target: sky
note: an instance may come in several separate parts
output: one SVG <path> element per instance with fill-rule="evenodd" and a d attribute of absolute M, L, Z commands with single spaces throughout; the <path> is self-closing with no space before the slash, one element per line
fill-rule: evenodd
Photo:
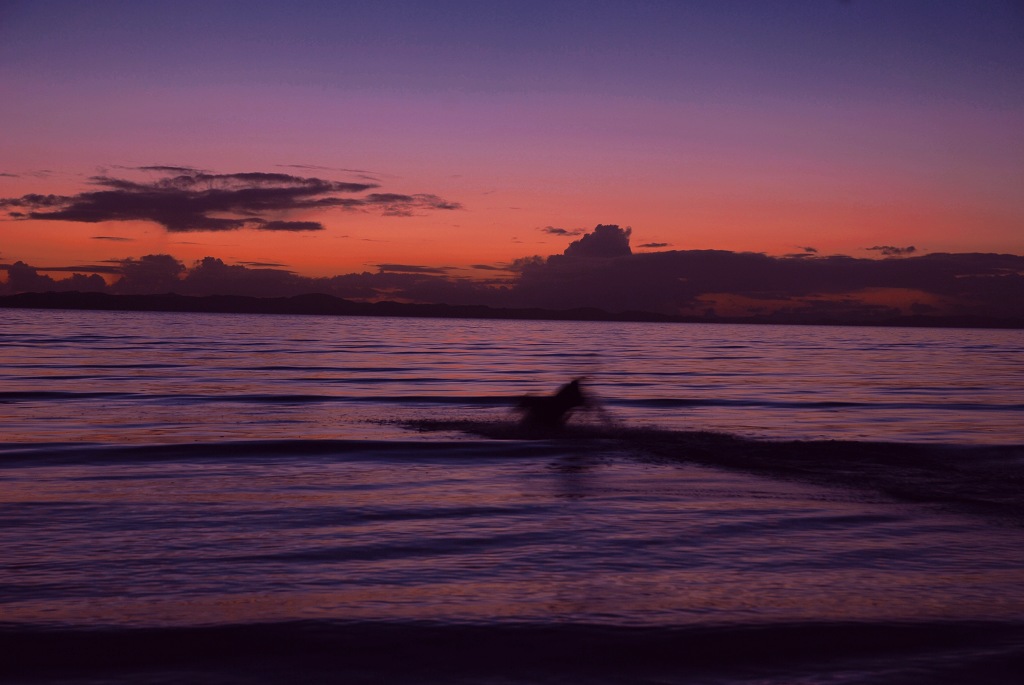
<path fill-rule="evenodd" d="M 532 2 L 80 2 L 0 0 L 0 265 L 21 262 L 52 278 L 99 272 L 108 284 L 145 256 L 169 255 L 190 270 L 209 256 L 228 266 L 279 270 L 309 279 L 361 273 L 433 273 L 450 279 L 517 278 L 523 258 L 557 256 L 598 225 L 629 227 L 633 253 L 703 250 L 879 259 L 945 253 L 1024 253 L 1024 5 L 1017 0 L 558 1 Z"/>

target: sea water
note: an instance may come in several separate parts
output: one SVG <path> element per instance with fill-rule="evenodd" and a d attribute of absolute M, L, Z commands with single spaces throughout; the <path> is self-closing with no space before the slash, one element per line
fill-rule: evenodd
<path fill-rule="evenodd" d="M 0 676 L 9 682 L 477 682 L 708 683 L 1016 682 L 1024 665 L 1024 421 L 1024 331 L 365 318 L 5 310 L 0 328 Z M 576 376 L 602 410 L 581 412 L 560 432 L 538 434 L 517 427 L 516 396 L 547 393 Z"/>

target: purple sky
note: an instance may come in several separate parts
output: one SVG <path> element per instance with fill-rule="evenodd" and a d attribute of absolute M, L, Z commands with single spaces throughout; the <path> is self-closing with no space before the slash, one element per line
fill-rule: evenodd
<path fill-rule="evenodd" d="M 631 226 L 634 251 L 717 249 L 784 255 L 812 246 L 821 255 L 882 256 L 871 247 L 916 247 L 917 253 L 1024 251 L 1024 4 L 997 0 L 792 0 L 777 2 L 174 2 L 0 2 L 0 120 L 5 134 L 0 139 L 0 264 L 22 261 L 38 269 L 120 262 L 163 253 L 190 265 L 209 255 L 231 264 L 274 264 L 309 278 L 367 271 L 398 263 L 473 277 L 472 265 L 506 267 L 524 256 L 560 254 L 579 233 L 600 224 Z M 344 204 L 340 195 L 303 203 L 204 204 L 206 215 L 172 203 L 196 201 L 197 195 L 161 197 L 181 225 L 115 203 L 139 203 L 174 174 L 156 166 L 177 167 L 224 185 L 244 174 L 289 174 L 283 194 L 304 183 L 373 185 Z M 103 196 L 105 210 L 83 215 L 84 203 L 114 189 L 128 194 Z M 63 197 L 61 205 L 24 198 Z"/>

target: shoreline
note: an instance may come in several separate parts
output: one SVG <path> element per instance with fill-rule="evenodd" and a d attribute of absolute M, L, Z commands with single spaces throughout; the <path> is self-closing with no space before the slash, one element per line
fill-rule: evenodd
<path fill-rule="evenodd" d="M 242 314 L 476 319 L 566 321 L 764 325 L 993 329 L 1024 329 L 1024 319 L 975 316 L 906 316 L 872 319 L 844 319 L 792 316 L 738 317 L 679 316 L 640 311 L 610 312 L 595 308 L 552 310 L 537 308 L 497 308 L 484 305 L 462 305 L 403 303 L 391 301 L 357 302 L 324 294 L 314 293 L 285 297 L 261 297 L 230 295 L 193 296 L 170 293 L 155 295 L 115 295 L 97 292 L 34 292 L 0 296 L 0 309 L 39 309 Z"/>

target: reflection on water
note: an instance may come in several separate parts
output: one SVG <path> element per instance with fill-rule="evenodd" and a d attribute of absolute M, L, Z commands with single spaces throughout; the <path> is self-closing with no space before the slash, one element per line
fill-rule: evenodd
<path fill-rule="evenodd" d="M 253 463 L 146 463 L 51 466 L 7 472 L 1 493 L 4 621 L 159 625 L 325 618 L 352 620 L 555 621 L 674 626 L 698 622 L 876 619 L 1010 618 L 1024 616 L 1024 597 L 1019 592 L 1019 537 L 1013 529 L 971 530 L 972 522 L 852 493 L 757 479 L 690 466 L 650 464 L 611 453 L 523 460 L 493 457 L 461 464 L 440 452 L 415 462 L 379 455 Z"/>
<path fill-rule="evenodd" d="M 1024 331 L 702 325 L 83 312 L 8 310 L 0 338 L 5 361 L 0 372 L 0 426 L 7 441 L 171 442 L 182 439 L 216 439 L 400 437 L 388 421 L 444 417 L 507 418 L 513 395 L 548 392 L 572 376 L 587 375 L 589 387 L 623 423 L 687 430 L 706 429 L 777 438 L 826 438 L 973 443 L 1024 443 Z"/>
<path fill-rule="evenodd" d="M 584 323 L 132 313 L 7 311 L 0 337 L 0 604 L 4 622 L 187 624 L 304 619 L 577 622 L 628 625 L 856 620 L 1020 619 L 1024 612 L 1020 582 L 1019 507 L 1004 506 L 1001 474 L 1014 473 L 1015 448 L 982 451 L 932 447 L 927 460 L 903 444 L 872 460 L 858 492 L 793 482 L 778 464 L 801 467 L 797 447 L 727 438 L 703 442 L 705 451 L 731 450 L 728 461 L 703 457 L 704 464 L 743 463 L 778 480 L 704 468 L 665 456 L 699 443 L 680 438 L 655 451 L 670 432 L 709 429 L 779 438 L 831 438 L 944 443 L 1024 443 L 1024 332 Z M 573 440 L 486 439 L 447 431 L 417 432 L 409 424 L 419 418 L 456 426 L 512 419 L 513 398 L 527 392 L 546 393 L 580 374 L 625 430 Z M 816 442 L 834 485 L 878 445 L 848 447 L 842 456 Z M 971 473 L 941 457 L 953 453 L 978 459 Z M 992 500 L 954 508 L 958 496 Z M 647 453 L 629 440 L 647 435 Z M 757 448 L 762 462 L 740 459 Z"/>

